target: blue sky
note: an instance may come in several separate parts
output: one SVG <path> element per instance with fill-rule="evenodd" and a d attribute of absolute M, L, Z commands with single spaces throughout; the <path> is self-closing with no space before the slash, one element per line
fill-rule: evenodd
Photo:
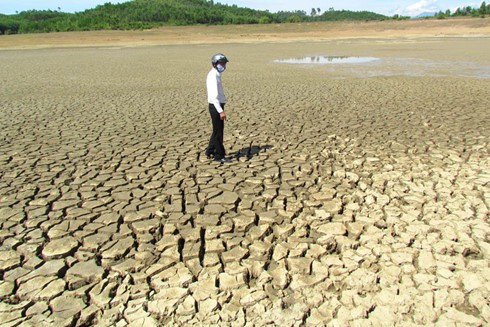
<path fill-rule="evenodd" d="M 273 0 L 213 0 L 223 4 L 236 5 L 240 7 L 246 7 L 274 12 L 282 10 L 286 11 L 303 10 L 310 14 L 312 8 L 320 8 L 322 12 L 332 8 L 339 10 L 343 9 L 357 11 L 367 10 L 390 16 L 397 14 L 409 16 L 415 16 L 424 12 L 437 12 L 441 10 L 451 9 L 453 11 L 457 8 L 466 6 L 479 7 L 483 0 L 370 0 Z M 0 0 L 0 13 L 7 14 L 14 14 L 17 12 L 33 9 L 42 10 L 58 10 L 59 7 L 64 12 L 77 12 L 86 10 L 107 2 L 115 3 L 124 2 L 116 0 L 45 0 Z"/>

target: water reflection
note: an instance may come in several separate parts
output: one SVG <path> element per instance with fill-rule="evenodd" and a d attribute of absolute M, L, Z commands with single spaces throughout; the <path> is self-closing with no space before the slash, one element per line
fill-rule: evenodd
<path fill-rule="evenodd" d="M 286 59 L 281 59 L 275 60 L 273 61 L 279 63 L 298 64 L 348 64 L 367 63 L 379 60 L 379 58 L 371 57 L 366 57 L 344 56 L 307 56 L 309 57 L 292 58 Z"/>
<path fill-rule="evenodd" d="M 276 63 L 313 65 L 324 65 L 323 70 L 335 73 L 337 78 L 343 78 L 354 75 L 360 77 L 391 76 L 411 76 L 415 77 L 424 76 L 442 77 L 447 76 L 451 76 L 475 78 L 490 78 L 490 66 L 475 62 L 453 61 L 443 61 L 426 59 L 408 58 L 383 58 L 367 57 L 345 56 L 325 56 L 316 55 L 294 58 L 273 60 Z M 350 65 L 347 64 L 364 64 L 366 65 Z M 348 65 L 333 65 L 335 64 L 346 64 Z"/>

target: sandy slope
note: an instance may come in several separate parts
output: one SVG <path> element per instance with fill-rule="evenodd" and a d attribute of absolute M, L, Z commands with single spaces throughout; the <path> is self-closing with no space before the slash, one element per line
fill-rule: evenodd
<path fill-rule="evenodd" d="M 459 18 L 458 19 L 430 20 L 387 21 L 377 22 L 332 22 L 268 25 L 209 26 L 169 27 L 145 31 L 103 31 L 16 35 L 4 36 L 0 37 L 0 48 L 18 48 L 63 47 L 103 45 L 110 46 L 123 46 L 202 43 L 255 42 L 287 42 L 301 40 L 307 40 L 316 41 L 326 39 L 365 37 L 375 37 L 452 36 L 490 36 L 490 18 L 469 19 Z"/>

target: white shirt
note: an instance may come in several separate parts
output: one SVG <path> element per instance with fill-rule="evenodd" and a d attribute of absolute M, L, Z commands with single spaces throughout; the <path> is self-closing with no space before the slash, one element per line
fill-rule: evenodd
<path fill-rule="evenodd" d="M 227 100 L 224 92 L 221 80 L 221 74 L 213 67 L 209 73 L 208 73 L 206 82 L 208 98 L 208 103 L 213 104 L 219 113 L 223 112 L 223 108 L 221 107 L 221 103 L 226 103 Z"/>

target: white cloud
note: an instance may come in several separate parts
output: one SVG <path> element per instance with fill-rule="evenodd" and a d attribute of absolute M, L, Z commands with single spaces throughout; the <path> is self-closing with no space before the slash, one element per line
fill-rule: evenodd
<path fill-rule="evenodd" d="M 415 3 L 408 6 L 403 10 L 404 14 L 408 15 L 409 16 L 415 16 L 422 13 L 427 12 L 436 12 L 440 10 L 438 6 L 436 5 L 437 1 L 438 0 L 422 0 L 420 1 Z"/>

